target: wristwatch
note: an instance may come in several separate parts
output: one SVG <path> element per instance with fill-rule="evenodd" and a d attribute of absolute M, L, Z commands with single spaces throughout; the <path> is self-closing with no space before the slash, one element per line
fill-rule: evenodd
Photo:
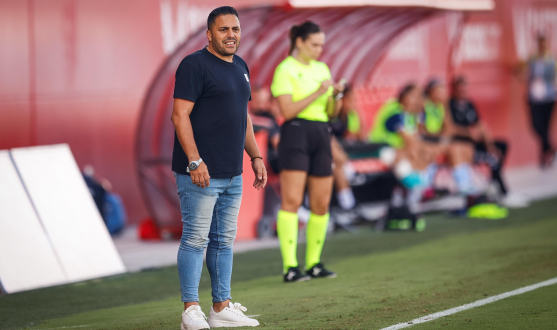
<path fill-rule="evenodd" d="M 199 160 L 190 162 L 189 166 L 188 164 L 187 172 L 193 171 L 197 169 L 203 160 L 200 158 Z"/>

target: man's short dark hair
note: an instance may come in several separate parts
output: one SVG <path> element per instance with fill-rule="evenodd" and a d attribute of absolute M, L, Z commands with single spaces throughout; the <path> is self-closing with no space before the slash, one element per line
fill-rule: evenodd
<path fill-rule="evenodd" d="M 212 25 L 215 23 L 216 18 L 222 15 L 235 15 L 238 19 L 239 17 L 238 13 L 236 9 L 230 6 L 223 6 L 215 9 L 209 14 L 207 21 L 207 26 L 208 30 L 210 30 Z"/>

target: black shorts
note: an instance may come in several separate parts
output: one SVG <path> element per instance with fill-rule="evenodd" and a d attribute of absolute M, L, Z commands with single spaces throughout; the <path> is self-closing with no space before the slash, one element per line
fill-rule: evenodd
<path fill-rule="evenodd" d="M 278 149 L 278 162 L 280 170 L 299 170 L 304 171 L 313 176 L 332 176 L 332 169 L 331 132 L 327 122 L 312 121 L 301 119 L 294 119 L 284 123 L 281 128 L 281 137 Z"/>

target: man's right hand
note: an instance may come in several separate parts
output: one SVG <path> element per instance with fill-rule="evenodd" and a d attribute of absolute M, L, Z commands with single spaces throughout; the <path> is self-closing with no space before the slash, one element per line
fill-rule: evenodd
<path fill-rule="evenodd" d="M 209 187 L 210 182 L 210 178 L 207 166 L 204 162 L 201 162 L 201 163 L 196 170 L 192 171 L 190 171 L 190 175 L 192 180 L 192 183 L 202 188 Z"/>

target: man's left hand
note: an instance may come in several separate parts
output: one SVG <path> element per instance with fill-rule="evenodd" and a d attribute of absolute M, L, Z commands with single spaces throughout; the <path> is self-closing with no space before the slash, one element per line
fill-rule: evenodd
<path fill-rule="evenodd" d="M 265 187 L 267 182 L 267 173 L 263 160 L 259 158 L 257 158 L 252 161 L 252 168 L 256 177 L 253 186 L 257 189 L 259 190 Z"/>

